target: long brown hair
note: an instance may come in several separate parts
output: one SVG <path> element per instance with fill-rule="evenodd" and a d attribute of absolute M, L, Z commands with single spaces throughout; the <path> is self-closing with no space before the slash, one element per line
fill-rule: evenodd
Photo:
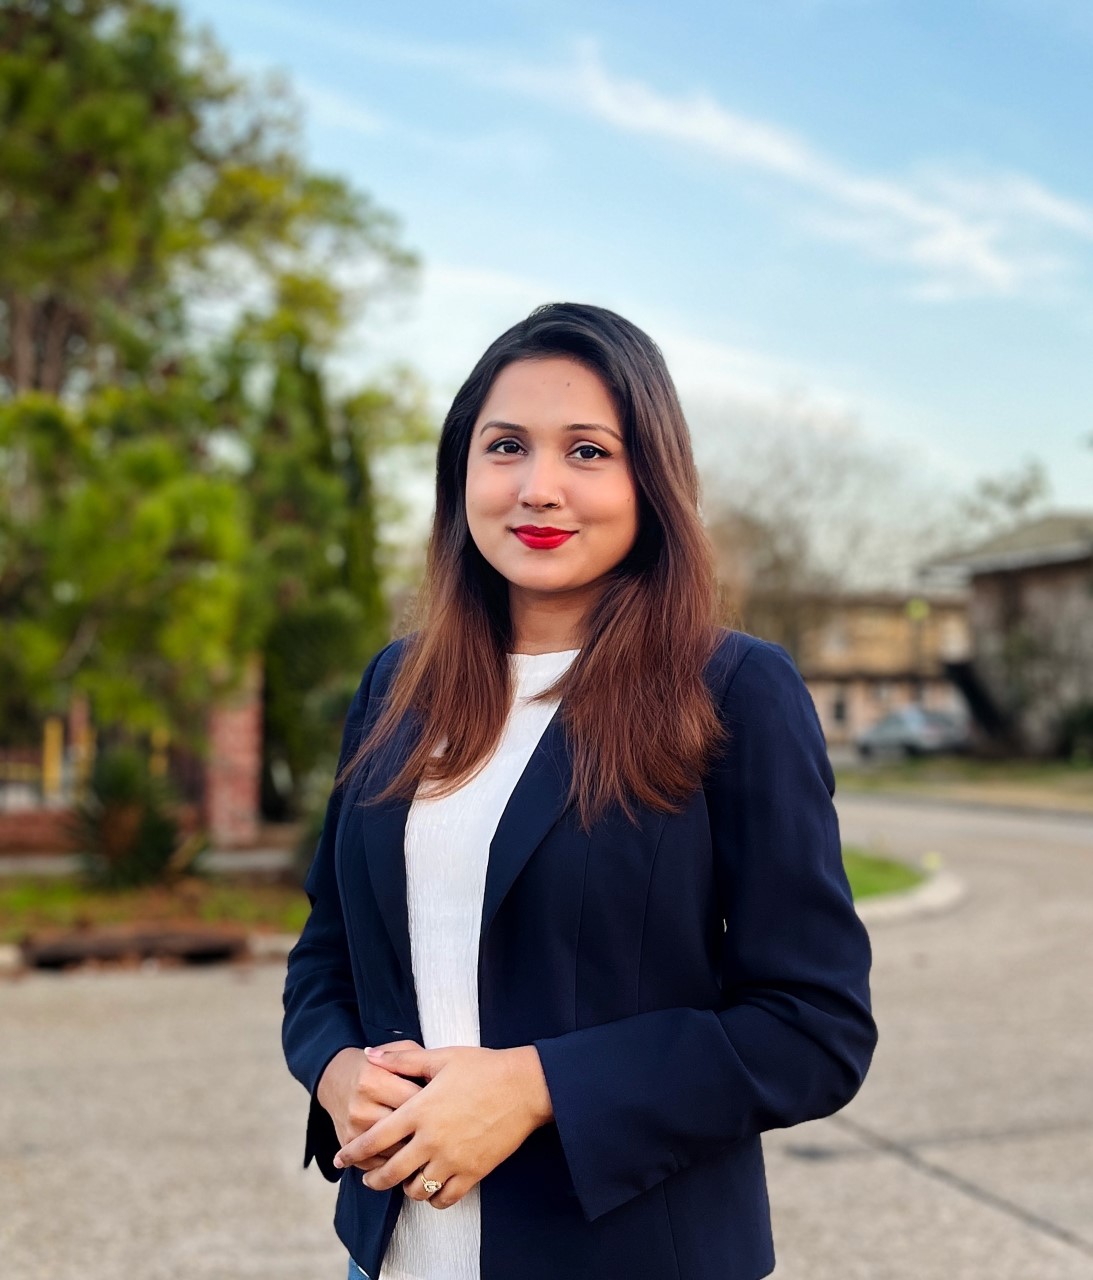
<path fill-rule="evenodd" d="M 370 733 L 335 781 L 340 786 L 408 714 L 420 720 L 420 735 L 404 764 L 374 801 L 412 797 L 420 780 L 428 780 L 431 795 L 449 795 L 481 769 L 500 739 L 512 697 L 508 655 L 513 639 L 506 580 L 483 558 L 470 535 L 465 508 L 467 461 L 473 429 L 496 375 L 513 361 L 563 356 L 576 360 L 601 377 L 615 402 L 639 499 L 639 534 L 584 619 L 580 651 L 568 670 L 536 699 L 561 698 L 560 714 L 574 763 L 569 798 L 587 831 L 613 802 L 633 821 L 632 801 L 660 811 L 677 811 L 698 786 L 724 735 L 703 674 L 716 640 L 717 593 L 711 546 L 698 511 L 699 482 L 686 421 L 661 351 L 645 333 L 616 313 L 590 305 L 559 303 L 541 306 L 490 344 L 457 394 L 443 424 L 437 458 L 435 513 L 418 607 L 419 627 L 409 635 L 383 710 Z M 446 738 L 444 754 L 432 754 Z"/>

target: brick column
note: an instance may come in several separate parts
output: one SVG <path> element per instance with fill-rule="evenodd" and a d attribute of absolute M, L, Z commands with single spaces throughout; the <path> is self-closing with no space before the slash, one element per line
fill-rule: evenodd
<path fill-rule="evenodd" d="M 213 848 L 235 848 L 253 846 L 258 838 L 260 826 L 260 783 L 262 740 L 262 669 L 260 657 L 253 655 L 247 663 L 241 688 L 211 709 L 208 721 L 209 751 L 205 767 L 204 821 Z"/>

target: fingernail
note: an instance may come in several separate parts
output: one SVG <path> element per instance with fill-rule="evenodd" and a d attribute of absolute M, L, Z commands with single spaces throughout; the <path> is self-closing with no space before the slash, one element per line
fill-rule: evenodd
<path fill-rule="evenodd" d="M 373 1047 L 368 1047 L 364 1050 L 368 1055 L 376 1057 L 383 1056 L 384 1052 L 382 1049 Z"/>
<path fill-rule="evenodd" d="M 339 1155 L 336 1154 L 333 1158 L 332 1164 L 337 1168 L 344 1168 L 344 1163 Z"/>
<path fill-rule="evenodd" d="M 368 1178 L 367 1173 L 362 1176 L 362 1182 L 364 1186 L 369 1187 Z"/>

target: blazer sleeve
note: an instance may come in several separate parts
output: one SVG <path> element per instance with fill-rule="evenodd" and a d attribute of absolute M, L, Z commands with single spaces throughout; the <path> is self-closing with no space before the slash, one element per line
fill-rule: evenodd
<path fill-rule="evenodd" d="M 724 923 L 721 1009 L 678 1007 L 651 1011 L 534 1042 L 540 1054 L 564 1154 L 584 1216 L 593 1220 L 686 1166 L 748 1136 L 831 1114 L 855 1096 L 877 1043 L 868 985 L 871 951 L 868 936 L 856 912 L 843 866 L 830 761 L 812 698 L 787 651 L 772 642 L 756 641 L 743 656 L 721 699 L 721 714 L 733 737 L 708 775 L 705 788 Z"/>
<path fill-rule="evenodd" d="M 283 998 L 282 1046 L 290 1073 L 309 1091 L 310 1099 L 303 1164 L 306 1169 L 314 1157 L 327 1180 L 338 1181 L 342 1173 L 331 1162 L 340 1146 L 332 1119 L 317 1100 L 317 1086 L 330 1060 L 344 1047 L 363 1048 L 377 1040 L 366 1038 L 370 1031 L 360 1021 L 344 918 L 334 867 L 334 842 L 345 788 L 334 788 L 329 798 L 320 838 L 304 884 L 312 909 L 299 938 L 289 954 Z M 359 745 L 366 720 L 372 679 L 385 647 L 369 663 L 347 712 L 337 768 L 338 774 Z"/>

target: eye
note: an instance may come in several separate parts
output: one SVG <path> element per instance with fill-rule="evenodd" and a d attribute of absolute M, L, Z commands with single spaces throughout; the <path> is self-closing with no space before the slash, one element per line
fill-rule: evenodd
<path fill-rule="evenodd" d="M 511 437 L 506 437 L 497 440 L 486 447 L 485 452 L 490 453 L 495 453 L 501 456 L 515 456 L 524 451 L 524 447 L 519 440 Z M 601 447 L 588 443 L 576 445 L 572 452 L 579 456 L 579 460 L 589 462 L 610 457 L 610 453 Z"/>

